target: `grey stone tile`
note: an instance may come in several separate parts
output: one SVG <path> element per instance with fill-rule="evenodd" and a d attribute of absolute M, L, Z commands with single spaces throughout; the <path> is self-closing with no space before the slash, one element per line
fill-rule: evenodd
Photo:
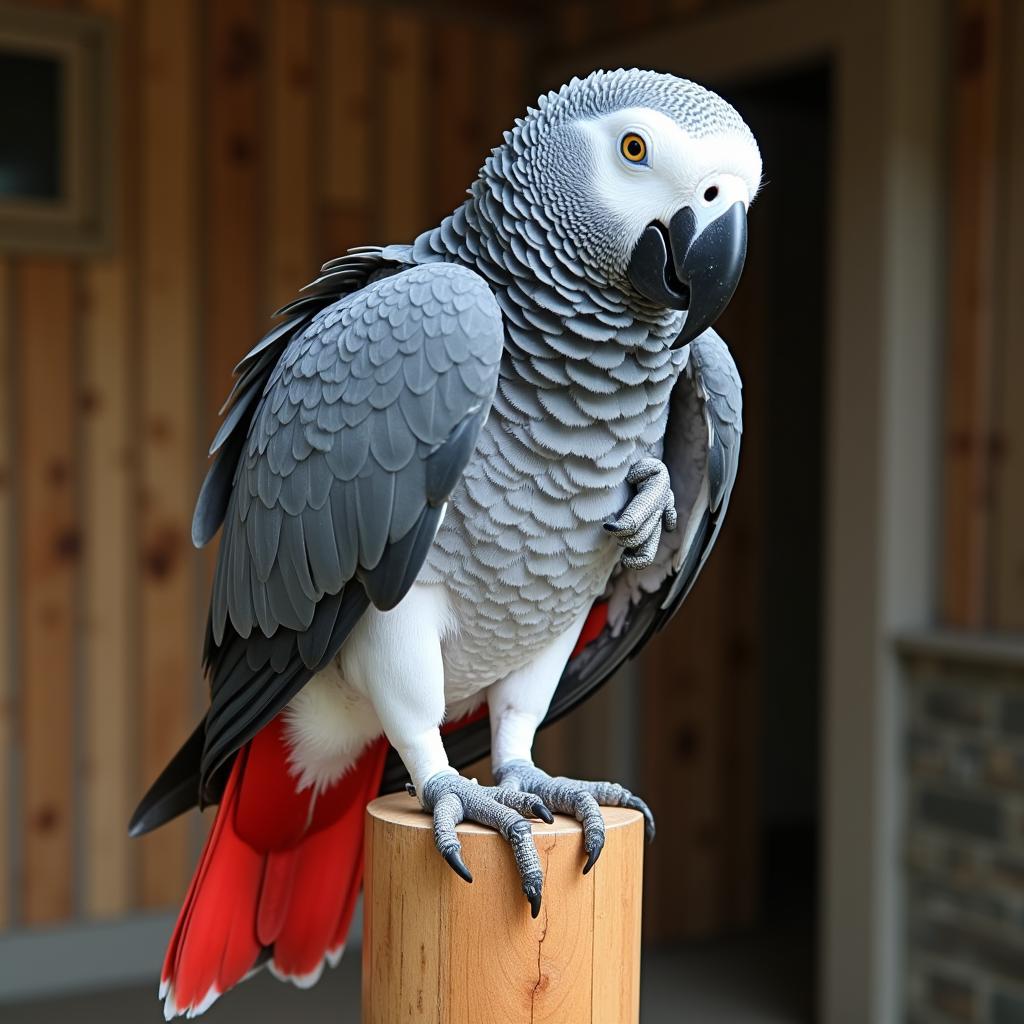
<path fill-rule="evenodd" d="M 983 839 L 996 840 L 1001 839 L 1005 832 L 1004 810 L 997 800 L 982 795 L 971 793 L 953 794 L 935 790 L 925 790 L 920 795 L 917 812 L 925 823 Z"/>
<path fill-rule="evenodd" d="M 1013 995 L 1007 992 L 995 992 L 991 1002 L 991 1012 L 989 1018 L 992 1024 L 1024 1024 L 1024 997 Z"/>

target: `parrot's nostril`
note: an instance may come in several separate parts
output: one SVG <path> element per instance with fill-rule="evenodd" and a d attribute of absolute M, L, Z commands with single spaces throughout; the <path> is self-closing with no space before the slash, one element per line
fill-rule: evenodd
<path fill-rule="evenodd" d="M 711 204 L 717 197 L 719 192 L 718 186 L 712 185 L 706 189 L 703 195 L 704 201 Z"/>

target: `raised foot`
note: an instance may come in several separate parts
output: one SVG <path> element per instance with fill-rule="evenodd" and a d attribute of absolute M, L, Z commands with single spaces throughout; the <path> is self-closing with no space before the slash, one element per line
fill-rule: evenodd
<path fill-rule="evenodd" d="M 455 827 L 465 819 L 495 829 L 510 843 L 522 883 L 522 887 L 531 907 L 532 916 L 536 918 L 540 911 L 543 881 L 543 874 L 527 815 L 539 818 L 550 824 L 553 816 L 540 797 L 521 788 L 491 787 L 482 786 L 457 774 L 445 772 L 433 776 L 423 785 L 422 802 L 433 813 L 435 842 L 438 850 L 455 872 L 468 882 L 472 882 L 472 876 L 461 857 L 461 846 Z"/>
<path fill-rule="evenodd" d="M 497 769 L 496 774 L 500 786 L 529 792 L 531 800 L 540 798 L 546 806 L 557 812 L 573 816 L 583 825 L 584 847 L 587 857 L 582 873 L 588 873 L 600 855 L 605 841 L 605 825 L 600 806 L 627 807 L 641 812 L 645 820 L 645 833 L 649 842 L 655 836 L 655 824 L 653 815 L 644 801 L 617 783 L 580 781 L 562 777 L 552 777 L 528 761 L 517 760 L 508 762 Z"/>
<path fill-rule="evenodd" d="M 654 562 L 663 529 L 671 532 L 677 526 L 677 514 L 668 470 L 660 460 L 646 456 L 632 466 L 627 475 L 627 482 L 636 487 L 637 492 L 619 516 L 606 522 L 604 527 L 624 550 L 621 561 L 624 567 L 632 569 L 645 569 Z"/>

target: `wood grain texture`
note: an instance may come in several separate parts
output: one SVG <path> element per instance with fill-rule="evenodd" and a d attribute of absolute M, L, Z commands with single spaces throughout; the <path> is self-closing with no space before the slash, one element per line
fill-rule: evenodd
<path fill-rule="evenodd" d="M 949 259 L 949 338 L 946 362 L 946 403 L 944 483 L 942 616 L 947 625 L 978 628 L 986 623 L 990 610 L 989 593 L 993 402 L 993 362 L 998 164 L 998 132 L 1001 74 L 1000 46 L 1003 0 L 959 0 L 955 7 L 957 26 L 954 58 Z"/>
<path fill-rule="evenodd" d="M 75 740 L 75 591 L 82 539 L 75 519 L 76 451 L 74 422 L 76 283 L 75 265 L 59 259 L 21 259 L 16 275 L 19 358 L 17 436 L 30 455 L 19 464 L 20 582 L 22 645 L 20 664 L 23 809 L 24 823 L 21 889 L 24 921 L 31 924 L 54 923 L 71 917 L 74 910 L 74 801 L 73 756 Z"/>
<path fill-rule="evenodd" d="M 328 204 L 355 205 L 364 204 L 370 195 L 371 169 L 379 165 L 376 124 L 372 143 L 370 121 L 371 87 L 379 88 L 382 69 L 371 70 L 375 53 L 370 44 L 370 13 L 367 6 L 359 3 L 343 2 L 323 5 L 324 122 L 322 129 L 322 151 L 325 172 L 324 195 Z"/>
<path fill-rule="evenodd" d="M 188 534 L 199 463 L 196 408 L 198 297 L 196 269 L 199 240 L 197 225 L 196 107 L 198 23 L 194 0 L 171 3 L 147 0 L 142 12 L 142 121 L 144 126 L 141 207 L 141 335 L 142 475 L 141 720 L 138 725 L 141 742 L 141 789 L 155 778 L 192 728 L 200 646 L 196 628 L 194 555 Z M 166 906 L 180 899 L 191 867 L 185 822 L 177 821 L 142 839 L 141 904 L 146 907 Z"/>
<path fill-rule="evenodd" d="M 642 657 L 641 726 L 644 738 L 640 751 L 641 793 L 653 807 L 660 809 L 658 845 L 652 849 L 645 898 L 645 936 L 662 940 L 711 934 L 723 926 L 718 900 L 718 866 L 721 855 L 720 817 L 732 811 L 722 804 L 720 706 L 724 681 L 722 644 L 717 630 L 728 584 L 721 547 L 727 539 L 724 534 L 683 611 L 649 643 Z"/>
<path fill-rule="evenodd" d="M 571 51 L 586 44 L 591 39 L 594 4 L 585 0 L 568 0 L 557 7 L 557 29 L 560 47 Z"/>
<path fill-rule="evenodd" d="M 15 813 L 12 799 L 15 723 L 15 588 L 12 580 L 16 565 L 14 545 L 14 451 L 15 447 L 14 398 L 16 383 L 14 376 L 14 347 L 11 326 L 11 273 L 9 259 L 0 257 L 0 931 L 13 919 L 11 872 L 13 835 L 10 826 Z"/>
<path fill-rule="evenodd" d="M 397 795 L 375 800 L 367 810 L 365 913 L 363 956 L 363 1024 L 390 1024 L 398 1020 L 437 1024 L 476 1024 L 481 1021 L 501 1021 L 510 1024 L 629 1024 L 639 1019 L 639 942 L 643 840 L 642 818 L 636 812 L 606 808 L 607 842 L 601 859 L 589 876 L 582 876 L 582 835 L 579 823 L 559 816 L 552 827 L 534 822 L 533 831 L 546 877 L 540 917 L 532 921 L 506 842 L 496 833 L 472 824 L 458 828 L 465 861 L 475 876 L 471 887 L 458 878 L 435 851 L 431 820 L 409 796 Z"/>
<path fill-rule="evenodd" d="M 269 187 L 267 191 L 269 246 L 266 314 L 292 300 L 300 287 L 313 277 L 315 254 L 313 214 L 315 201 L 313 161 L 314 91 L 314 6 L 311 0 L 273 0 L 270 8 L 268 37 L 269 117 Z"/>
<path fill-rule="evenodd" d="M 138 851 L 125 829 L 135 795 L 132 732 L 135 720 L 136 564 L 132 556 L 137 455 L 132 421 L 133 359 L 132 297 L 134 241 L 128 228 L 136 212 L 137 189 L 136 160 L 137 91 L 133 88 L 138 26 L 126 0 L 88 0 L 87 9 L 114 18 L 120 26 L 114 75 L 121 88 L 116 160 L 123 206 L 113 254 L 88 262 L 83 270 L 83 300 L 81 316 L 82 372 L 80 411 L 82 431 L 82 504 L 84 551 L 82 601 L 83 740 L 82 911 L 88 917 L 112 917 L 131 908 Z"/>
<path fill-rule="evenodd" d="M 382 98 L 380 113 L 383 154 L 379 169 L 381 239 L 389 243 L 412 241 L 416 234 L 428 226 L 425 172 L 428 165 L 427 142 L 427 126 L 433 124 L 434 119 L 425 117 L 427 69 L 423 18 L 412 8 L 394 8 L 382 14 L 380 64 Z"/>
<path fill-rule="evenodd" d="M 1024 289 L 1019 285 L 1024 278 L 1024 134 L 1019 127 L 1024 121 L 1024 62 L 1008 57 L 1024 52 L 1024 5 L 1018 3 L 1008 6 L 1003 40 L 1005 88 L 1004 105 L 1000 118 L 1001 156 L 1003 163 L 998 249 L 1001 255 L 998 279 L 995 426 L 991 571 L 993 575 L 992 624 L 998 629 L 1024 631 L 1024 500 L 1024 405 L 1016 394 L 1024 374 Z"/>
<path fill-rule="evenodd" d="M 232 384 L 232 369 L 266 329 L 274 306 L 264 294 L 265 267 L 263 259 L 266 231 L 262 174 L 265 138 L 262 84 L 265 39 L 261 0 L 222 0 L 201 6 L 206 44 L 200 95 L 204 97 L 206 134 L 203 192 L 204 213 L 202 234 L 207 254 L 203 286 L 204 316 L 201 375 L 205 404 L 199 442 L 214 437 L 220 421 L 220 408 Z M 219 545 L 208 544 L 201 557 L 203 594 L 211 589 Z"/>
<path fill-rule="evenodd" d="M 204 238 L 208 255 L 205 284 L 204 377 L 207 395 L 204 437 L 213 437 L 224 396 L 230 388 L 232 368 L 259 337 L 273 308 L 262 292 L 264 224 L 261 170 L 264 150 L 264 132 L 261 88 L 264 63 L 264 41 L 261 0 L 220 0 L 203 6 L 208 41 L 202 94 L 207 112 Z"/>
<path fill-rule="evenodd" d="M 476 79 L 476 63 L 479 50 L 477 33 L 473 26 L 455 21 L 444 21 L 435 30 L 432 55 L 433 105 L 444 114 L 432 122 L 434 164 L 430 213 L 434 218 L 444 216 L 461 203 L 485 156 L 480 145 L 479 108 L 483 98 L 474 86 Z"/>

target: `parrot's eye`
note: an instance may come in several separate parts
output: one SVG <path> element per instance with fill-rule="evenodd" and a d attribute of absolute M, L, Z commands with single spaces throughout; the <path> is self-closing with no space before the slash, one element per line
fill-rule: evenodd
<path fill-rule="evenodd" d="M 635 131 L 627 132 L 621 137 L 619 147 L 622 157 L 628 162 L 635 165 L 645 165 L 648 161 L 648 146 L 645 138 Z"/>

